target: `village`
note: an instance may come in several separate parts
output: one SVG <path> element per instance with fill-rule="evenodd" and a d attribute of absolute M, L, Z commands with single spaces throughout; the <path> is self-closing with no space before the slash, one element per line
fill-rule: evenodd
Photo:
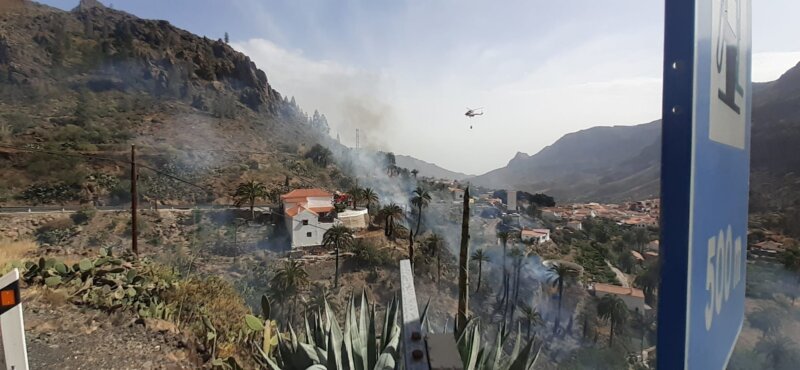
<path fill-rule="evenodd" d="M 617 339 L 624 346 L 613 350 L 625 361 L 645 365 L 653 361 L 658 278 L 660 201 L 655 199 L 615 203 L 584 202 L 558 203 L 550 196 L 506 189 L 496 190 L 470 186 L 462 182 L 381 174 L 380 182 L 369 176 L 358 178 L 366 187 L 354 186 L 345 191 L 319 187 L 301 187 L 275 192 L 254 181 L 240 183 L 232 196 L 235 208 L 226 206 L 178 208 L 145 203 L 142 232 L 147 253 L 181 267 L 188 258 L 187 273 L 194 267 L 205 274 L 230 275 L 240 286 L 245 302 L 254 307 L 262 294 L 275 300 L 277 318 L 297 319 L 293 301 L 298 299 L 324 306 L 321 299 L 337 305 L 346 304 L 348 295 L 365 288 L 373 300 L 387 300 L 396 292 L 398 260 L 413 260 L 419 297 L 430 305 L 429 324 L 447 331 L 456 302 L 459 229 L 465 205 L 469 211 L 470 300 L 473 313 L 487 323 L 525 326 L 529 337 L 546 336 L 561 344 L 581 338 L 590 342 L 607 337 L 610 345 Z M 54 235 L 61 215 L 35 221 L 37 213 L 28 213 L 32 223 L 4 223 L 0 228 L 2 234 L 19 239 L 37 237 L 43 249 L 69 258 L 82 249 L 76 246 L 94 242 L 79 235 L 101 229 L 120 230 L 127 213 L 109 209 L 106 217 L 73 226 L 56 240 Z M 760 220 L 764 226 L 751 229 L 748 246 L 750 260 L 778 264 L 785 246 L 794 241 L 770 229 L 768 220 Z M 291 265 L 308 275 L 306 283 L 276 292 L 275 278 Z M 616 312 L 624 323 L 611 323 L 601 307 L 605 296 L 624 306 L 624 313 Z M 552 348 L 549 354 L 556 362 L 569 361 L 569 354 Z M 341 243 L 331 236 L 331 230 L 345 231 L 351 236 Z M 71 216 L 94 213 L 85 210 L 60 212 Z M 174 252 L 156 251 L 165 247 Z"/>
<path fill-rule="evenodd" d="M 530 272 L 530 279 L 542 282 L 541 289 L 548 290 L 550 281 L 560 279 L 553 272 L 552 266 L 562 262 L 574 264 L 577 269 L 574 291 L 580 297 L 582 288 L 586 297 L 613 296 L 619 298 L 631 313 L 653 321 L 654 287 L 652 283 L 642 284 L 636 276 L 657 263 L 659 247 L 657 238 L 659 206 L 658 199 L 615 204 L 577 203 L 558 205 L 551 203 L 537 204 L 535 197 L 525 192 L 484 190 L 469 198 L 470 211 L 477 221 L 470 224 L 476 246 L 472 248 L 473 261 L 481 260 L 486 270 L 484 280 L 491 279 L 492 270 L 489 261 L 475 256 L 474 252 L 499 257 L 498 252 L 506 242 L 514 249 L 518 249 L 526 260 L 523 264 Z M 280 196 L 286 228 L 290 237 L 291 255 L 300 260 L 318 263 L 321 256 L 333 254 L 332 250 L 315 248 L 325 244 L 326 231 L 336 226 L 344 226 L 353 231 L 354 240 L 371 237 L 371 229 L 380 228 L 382 215 L 370 216 L 373 204 L 354 204 L 353 192 L 328 192 L 322 189 L 297 189 Z M 616 235 L 607 235 L 606 239 L 621 242 L 625 235 L 644 234 L 645 241 L 629 237 L 631 246 L 623 249 L 629 254 L 612 253 L 601 261 L 613 273 L 612 279 L 604 278 L 595 265 L 590 271 L 580 264 L 582 252 L 575 249 L 570 238 L 590 240 L 602 224 L 613 225 Z M 445 215 L 457 213 L 464 203 L 465 186 L 453 182 L 431 182 L 433 191 L 427 212 Z M 532 299 L 530 303 L 520 303 L 529 307 L 538 302 L 540 311 L 551 311 L 543 318 L 554 320 L 552 307 L 560 298 L 553 300 Z M 642 339 L 641 347 L 632 355 L 644 364 L 653 348 Z M 568 314 L 577 316 L 578 306 L 584 306 L 583 298 L 576 298 Z M 623 267 L 626 273 L 616 266 L 618 255 L 627 256 L 620 259 L 633 262 Z M 395 246 L 401 255 L 414 253 L 401 242 Z M 534 296 L 538 294 L 534 288 L 527 293 Z M 568 244 L 560 249 L 559 243 Z M 643 288 L 650 294 L 647 298 Z M 638 249 L 632 244 L 641 244 Z"/>

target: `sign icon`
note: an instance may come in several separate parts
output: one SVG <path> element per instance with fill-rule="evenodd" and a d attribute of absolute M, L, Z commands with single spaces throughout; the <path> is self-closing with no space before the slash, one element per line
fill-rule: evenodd
<path fill-rule="evenodd" d="M 714 141 L 741 149 L 745 149 L 745 116 L 742 111 L 746 94 L 743 83 L 746 79 L 745 73 L 749 68 L 746 56 L 747 48 L 744 47 L 742 38 L 745 28 L 749 29 L 748 18 L 743 16 L 742 0 L 712 0 L 712 39 L 714 52 L 712 56 L 711 73 L 710 121 L 709 138 Z"/>

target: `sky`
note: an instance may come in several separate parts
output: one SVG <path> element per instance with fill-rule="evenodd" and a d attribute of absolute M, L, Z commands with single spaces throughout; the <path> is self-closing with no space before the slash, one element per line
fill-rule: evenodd
<path fill-rule="evenodd" d="M 112 6 L 144 18 L 163 19 L 194 33 L 216 39 L 228 32 L 232 46 L 250 56 L 267 75 L 271 85 L 284 95 L 293 96 L 307 112 L 319 111 L 327 116 L 334 137 L 338 134 L 345 145 L 355 146 L 355 129 L 360 129 L 360 146 L 410 155 L 462 173 L 480 174 L 505 165 L 518 152 L 534 154 L 565 134 L 599 125 L 634 125 L 659 119 L 661 110 L 661 70 L 663 54 L 663 1 L 619 0 L 522 1 L 434 0 L 397 1 L 379 0 L 225 0 L 116 0 Z M 792 0 L 753 1 L 753 81 L 772 81 L 800 60 L 800 21 L 800 1 Z M 78 0 L 45 0 L 47 4 L 67 10 L 75 6 Z M 466 108 L 483 108 L 484 116 L 465 118 Z"/>

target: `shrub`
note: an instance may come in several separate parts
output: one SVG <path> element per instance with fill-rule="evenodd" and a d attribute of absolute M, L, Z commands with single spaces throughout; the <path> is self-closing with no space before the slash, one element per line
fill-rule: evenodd
<path fill-rule="evenodd" d="M 362 239 L 357 239 L 350 249 L 354 254 L 354 260 L 362 267 L 372 267 L 388 265 L 392 263 L 392 259 L 386 250 L 380 249 L 372 243 L 369 242 Z"/>
<path fill-rule="evenodd" d="M 75 224 L 86 224 L 94 217 L 96 213 L 95 209 L 88 208 L 84 208 L 72 214 L 70 217 Z"/>
<path fill-rule="evenodd" d="M 130 184 L 129 180 L 125 180 L 127 181 L 118 182 L 111 188 L 109 192 L 110 202 L 113 205 L 120 205 L 131 202 L 130 189 Z"/>
<path fill-rule="evenodd" d="M 56 184 L 34 184 L 29 186 L 20 196 L 23 200 L 31 202 L 35 205 L 38 204 L 63 203 L 73 200 L 77 200 L 80 194 L 79 187 L 62 183 L 58 183 Z"/>
<path fill-rule="evenodd" d="M 236 100 L 232 96 L 225 94 L 219 94 L 216 99 L 212 100 L 212 112 L 215 117 L 220 118 L 236 118 Z"/>
<path fill-rule="evenodd" d="M 38 228 L 36 232 L 36 237 L 39 242 L 45 244 L 57 245 L 66 240 L 74 231 L 74 222 L 69 218 L 61 218 L 46 223 Z"/>
<path fill-rule="evenodd" d="M 185 322 L 194 333 L 200 338 L 205 338 L 207 331 L 200 319 L 205 315 L 217 331 L 217 347 L 219 351 L 218 357 L 225 357 L 233 355 L 234 345 L 239 337 L 239 333 L 245 330 L 243 317 L 251 312 L 243 299 L 229 282 L 218 276 L 192 278 L 180 283 L 175 290 L 165 297 L 165 301 L 179 304 L 177 315 L 180 321 Z"/>

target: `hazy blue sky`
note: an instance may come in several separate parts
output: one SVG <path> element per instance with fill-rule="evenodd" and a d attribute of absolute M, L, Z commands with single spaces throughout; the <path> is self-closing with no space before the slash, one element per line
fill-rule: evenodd
<path fill-rule="evenodd" d="M 659 119 L 663 36 L 663 0 L 504 1 L 450 0 L 435 1 L 231 0 L 116 0 L 113 6 L 144 18 L 165 19 L 182 28 L 215 39 L 228 32 L 233 46 L 249 55 L 265 71 L 271 84 L 283 94 L 294 96 L 305 111 L 319 110 L 327 115 L 335 135 L 338 131 L 344 144 L 354 144 L 355 128 L 361 128 L 363 145 L 410 155 L 462 172 L 481 173 L 504 165 L 518 151 L 534 153 L 567 133 L 597 125 L 631 125 Z M 800 0 L 753 0 L 754 81 L 769 81 L 800 61 L 800 21 Z M 469 120 L 463 114 L 467 107 L 484 107 L 485 115 Z M 43 2 L 65 9 L 74 7 L 78 0 L 49 0 Z"/>

